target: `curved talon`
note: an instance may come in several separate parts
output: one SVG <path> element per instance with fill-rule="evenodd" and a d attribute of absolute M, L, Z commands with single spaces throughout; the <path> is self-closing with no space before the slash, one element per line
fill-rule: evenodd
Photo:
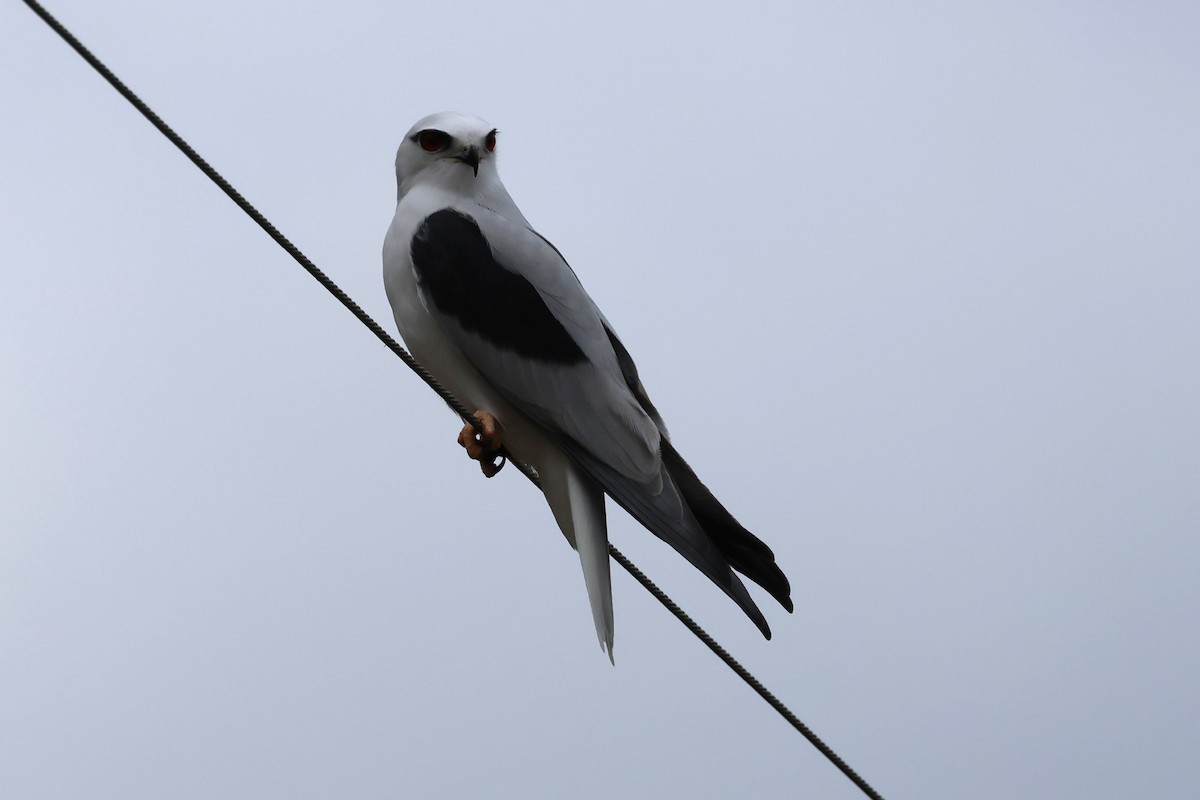
<path fill-rule="evenodd" d="M 485 458 L 480 460 L 480 466 L 484 475 L 489 478 L 493 477 L 501 471 L 507 462 L 507 457 L 498 451 L 494 451 Z M 499 459 L 498 464 L 496 459 Z"/>
<path fill-rule="evenodd" d="M 490 478 L 497 474 L 507 462 L 502 452 L 502 440 L 501 429 L 495 417 L 486 411 L 478 410 L 472 415 L 480 422 L 482 430 L 477 430 L 472 424 L 465 424 L 458 436 L 457 442 L 465 448 L 469 457 L 479 462 L 481 470 L 486 477 Z"/>

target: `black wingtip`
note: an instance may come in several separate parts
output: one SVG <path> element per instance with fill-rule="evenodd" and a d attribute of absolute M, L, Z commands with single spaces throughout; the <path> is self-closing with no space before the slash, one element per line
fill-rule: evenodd
<path fill-rule="evenodd" d="M 747 590 L 738 572 L 762 586 L 786 609 L 791 611 L 790 586 L 768 547 L 738 524 L 703 485 L 666 439 L 662 439 L 662 456 L 666 473 L 664 484 L 652 492 L 649 485 L 630 479 L 600 462 L 584 448 L 564 435 L 558 441 L 564 452 L 602 486 L 612 499 L 654 534 L 675 549 L 726 593 L 742 610 L 768 641 L 772 634 L 763 613 Z"/>
<path fill-rule="evenodd" d="M 728 585 L 721 586 L 729 597 L 733 599 L 759 630 L 766 640 L 770 640 L 773 634 L 765 617 L 746 589 L 744 584 L 735 572 L 729 571 L 727 573 L 729 580 Z M 722 584 L 718 581 L 718 585 Z"/>
<path fill-rule="evenodd" d="M 743 527 L 724 507 L 701 481 L 668 440 L 663 439 L 661 450 L 664 464 L 696 519 L 729 563 L 731 567 L 763 588 L 789 613 L 793 612 L 790 582 L 776 563 L 773 552 L 767 545 Z M 765 622 L 758 626 L 764 629 Z M 769 631 L 763 632 L 769 638 Z"/>

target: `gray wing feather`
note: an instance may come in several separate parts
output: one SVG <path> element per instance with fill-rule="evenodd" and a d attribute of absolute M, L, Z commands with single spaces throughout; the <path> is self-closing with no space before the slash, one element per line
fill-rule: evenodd
<path fill-rule="evenodd" d="M 569 362 L 535 357 L 500 345 L 475 330 L 468 330 L 456 317 L 439 312 L 436 303 L 425 301 L 426 308 L 457 348 L 506 400 L 553 435 L 563 451 L 629 513 L 717 584 L 741 607 L 769 639 L 770 632 L 765 619 L 712 537 L 702 527 L 663 463 L 660 447 L 667 432 L 642 386 L 634 362 L 559 252 L 535 231 L 476 205 L 454 210 L 474 220 L 497 264 L 527 281 L 552 315 L 583 353 L 583 359 Z"/>
<path fill-rule="evenodd" d="M 527 357 L 510 349 L 502 348 L 475 332 L 464 329 L 455 318 L 439 312 L 433 303 L 426 302 L 426 308 L 462 354 L 512 405 L 552 433 L 564 435 L 585 447 L 599 462 L 629 478 L 658 485 L 660 430 L 626 383 L 625 371 L 600 313 L 568 265 L 551 245 L 530 229 L 476 206 L 463 212 L 473 217 L 486 239 L 497 262 L 530 282 L 549 310 L 583 351 L 584 360 L 567 365 Z"/>

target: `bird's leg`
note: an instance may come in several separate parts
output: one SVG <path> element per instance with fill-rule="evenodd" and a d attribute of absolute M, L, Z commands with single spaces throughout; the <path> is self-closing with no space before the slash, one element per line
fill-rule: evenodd
<path fill-rule="evenodd" d="M 479 462 L 481 470 L 486 477 L 490 478 L 497 474 L 504 465 L 502 449 L 502 428 L 493 415 L 483 410 L 477 410 L 472 414 L 481 424 L 482 430 L 478 432 L 472 424 L 465 424 L 458 436 L 458 443 L 465 448 L 469 457 Z"/>

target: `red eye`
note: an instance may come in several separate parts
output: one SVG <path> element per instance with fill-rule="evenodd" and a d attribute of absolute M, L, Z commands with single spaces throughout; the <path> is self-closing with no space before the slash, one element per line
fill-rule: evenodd
<path fill-rule="evenodd" d="M 422 131 L 418 135 L 417 140 L 422 149 L 431 153 L 440 151 L 449 144 L 450 138 L 447 134 L 441 131 L 431 129 Z"/>
<path fill-rule="evenodd" d="M 492 130 L 487 136 L 485 140 L 485 146 L 488 151 L 492 152 L 495 150 L 497 142 L 497 130 Z"/>

